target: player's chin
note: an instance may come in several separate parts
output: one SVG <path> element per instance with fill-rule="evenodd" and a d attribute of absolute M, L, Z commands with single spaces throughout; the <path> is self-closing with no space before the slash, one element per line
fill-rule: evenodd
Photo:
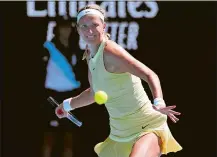
<path fill-rule="evenodd" d="M 99 39 L 97 37 L 91 38 L 86 37 L 85 40 L 86 43 L 91 44 L 95 44 L 99 42 Z"/>
<path fill-rule="evenodd" d="M 97 42 L 97 40 L 91 40 L 93 39 L 89 40 L 86 40 L 86 43 L 91 44 L 96 44 Z"/>

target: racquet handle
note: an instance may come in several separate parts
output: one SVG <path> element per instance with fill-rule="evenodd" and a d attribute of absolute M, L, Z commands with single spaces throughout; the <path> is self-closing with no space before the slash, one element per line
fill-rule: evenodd
<path fill-rule="evenodd" d="M 72 122 L 78 126 L 79 127 L 83 126 L 82 125 L 82 122 L 77 119 L 71 112 L 68 112 L 67 118 Z M 57 106 L 59 106 L 59 104 L 54 98 L 50 97 L 47 99 L 52 105 Z M 61 114 L 61 112 L 64 112 L 60 110 L 59 109 L 58 114 Z"/>

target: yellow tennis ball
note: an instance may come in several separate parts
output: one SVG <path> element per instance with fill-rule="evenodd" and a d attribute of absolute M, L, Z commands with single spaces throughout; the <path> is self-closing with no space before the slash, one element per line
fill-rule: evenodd
<path fill-rule="evenodd" d="M 105 104 L 106 103 L 108 98 L 107 94 L 103 91 L 97 91 L 94 96 L 94 97 L 96 103 L 102 105 L 100 104 Z"/>

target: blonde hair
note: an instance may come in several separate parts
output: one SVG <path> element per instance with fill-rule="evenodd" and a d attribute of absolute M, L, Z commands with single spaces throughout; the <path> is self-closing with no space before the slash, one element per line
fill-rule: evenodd
<path fill-rule="evenodd" d="M 79 10 L 77 14 L 77 15 L 82 11 L 88 9 L 94 9 L 101 12 L 104 17 L 105 21 L 107 21 L 106 14 L 105 10 L 103 8 L 96 4 L 91 4 L 87 5 Z M 110 39 L 110 34 L 108 33 L 106 33 L 105 36 L 107 39 Z"/>

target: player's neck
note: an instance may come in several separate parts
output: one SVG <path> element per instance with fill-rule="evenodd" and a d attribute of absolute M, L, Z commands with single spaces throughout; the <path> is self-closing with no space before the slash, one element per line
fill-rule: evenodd
<path fill-rule="evenodd" d="M 95 56 L 95 55 L 97 52 L 100 45 L 100 43 L 98 44 L 90 44 L 89 43 L 88 48 L 90 52 L 90 54 L 92 57 Z"/>
<path fill-rule="evenodd" d="M 101 43 L 103 40 L 102 41 L 96 44 L 88 44 L 88 48 L 90 52 L 90 54 L 92 57 L 95 56 L 95 55 L 97 52 Z"/>

